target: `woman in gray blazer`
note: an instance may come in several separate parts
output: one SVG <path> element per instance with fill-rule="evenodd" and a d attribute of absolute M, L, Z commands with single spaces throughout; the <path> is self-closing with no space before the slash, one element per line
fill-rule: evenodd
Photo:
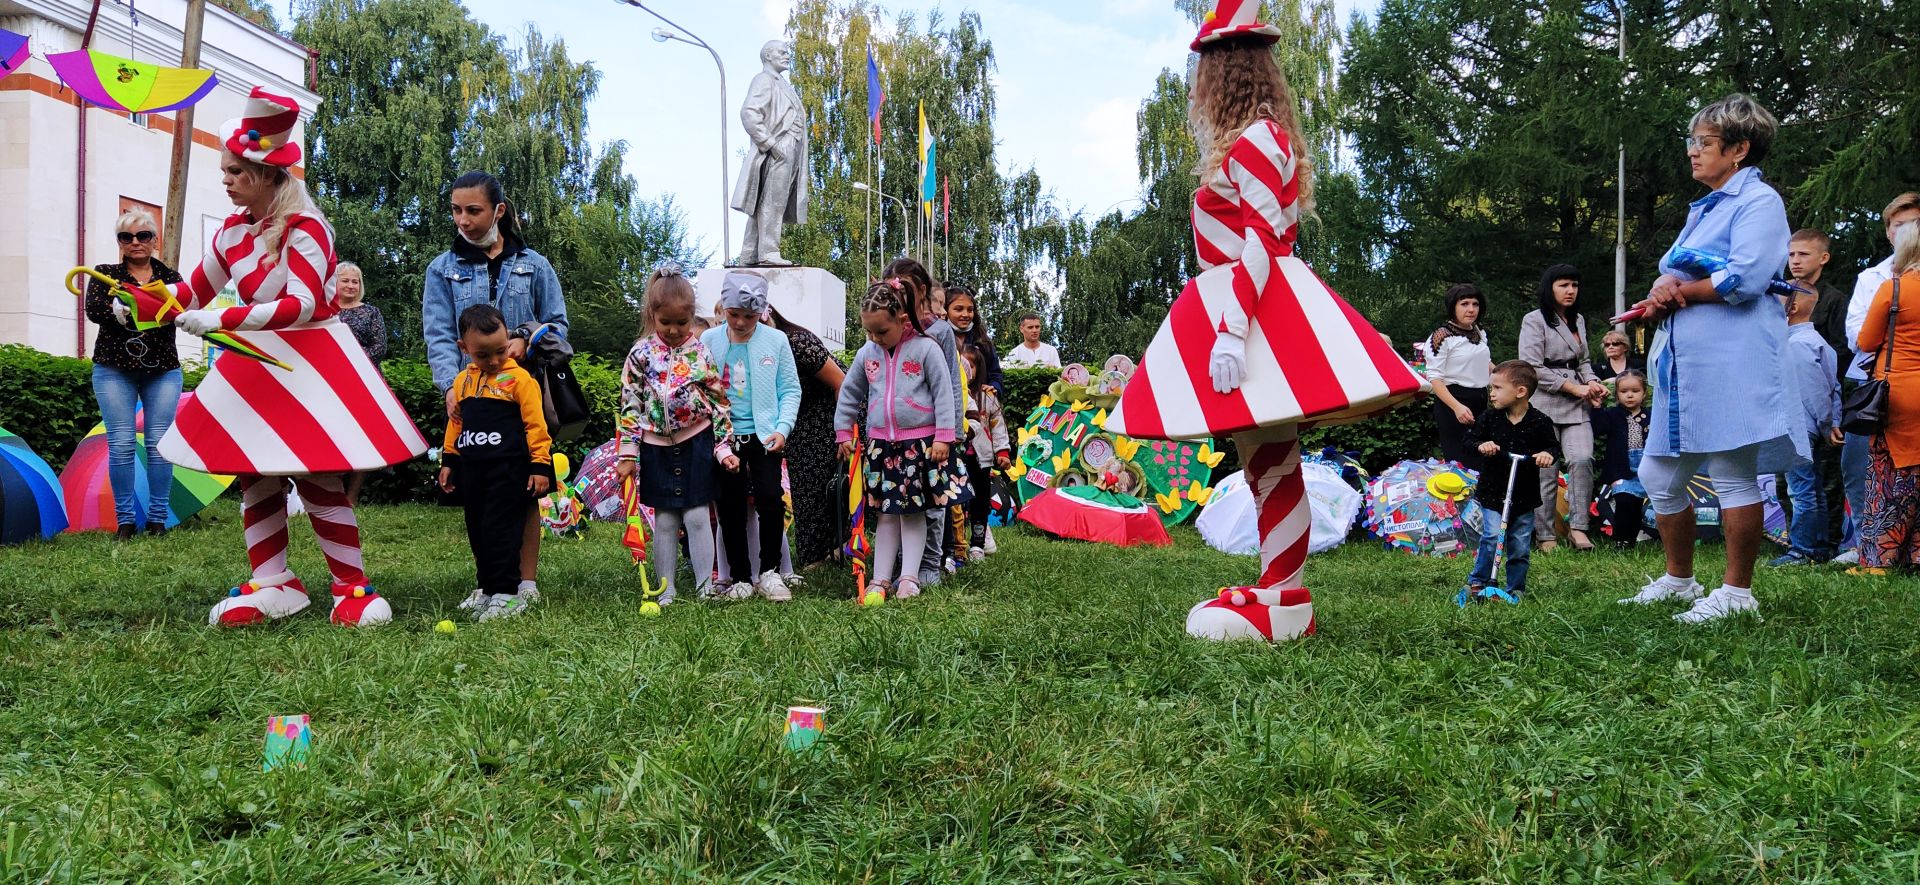
<path fill-rule="evenodd" d="M 1565 264 L 1550 266 L 1542 275 L 1537 292 L 1539 308 L 1524 317 L 1518 341 L 1518 357 L 1535 367 L 1540 387 L 1533 394 L 1530 404 L 1554 422 L 1568 474 L 1569 541 L 1576 549 L 1589 550 L 1594 546 L 1588 535 L 1593 482 L 1593 439 L 1588 410 L 1604 401 L 1606 389 L 1591 369 L 1586 325 L 1577 308 L 1580 280 L 1577 268 Z M 1557 477 L 1553 471 L 1541 471 L 1541 505 L 1535 516 L 1535 538 L 1540 551 L 1552 550 L 1557 544 L 1553 530 L 1557 499 Z"/>

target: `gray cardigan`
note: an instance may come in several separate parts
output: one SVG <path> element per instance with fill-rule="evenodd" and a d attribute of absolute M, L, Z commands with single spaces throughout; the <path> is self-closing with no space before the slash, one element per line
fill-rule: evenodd
<path fill-rule="evenodd" d="M 1574 327 L 1570 329 L 1564 323 L 1550 329 L 1542 313 L 1534 309 L 1523 318 L 1518 341 L 1518 358 L 1532 365 L 1539 375 L 1539 389 L 1534 392 L 1530 403 L 1558 425 L 1582 424 L 1588 422 L 1588 412 L 1583 398 L 1571 396 L 1559 389 L 1565 383 L 1586 384 L 1598 380 L 1591 367 L 1584 318 L 1576 315 Z"/>

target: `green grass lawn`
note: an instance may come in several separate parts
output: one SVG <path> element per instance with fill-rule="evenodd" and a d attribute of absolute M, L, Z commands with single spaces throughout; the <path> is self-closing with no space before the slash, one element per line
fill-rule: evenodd
<path fill-rule="evenodd" d="M 118 546 L 97 535 L 0 551 L 0 880 L 499 880 L 1060 881 L 1909 882 L 1920 880 L 1920 645 L 1912 583 L 1809 570 L 1762 574 L 1765 621 L 1683 629 L 1662 610 L 1615 606 L 1658 567 L 1652 553 L 1536 556 L 1529 603 L 1459 612 L 1449 601 L 1468 563 L 1422 560 L 1357 543 L 1310 561 L 1321 634 L 1283 646 L 1191 642 L 1182 632 L 1183 610 L 1218 584 L 1252 579 L 1254 562 L 1215 554 L 1184 530 L 1171 550 L 1120 551 L 1000 531 L 1002 554 L 916 601 L 864 611 L 848 603 L 845 574 L 817 573 L 795 604 L 675 605 L 658 621 L 640 618 L 633 572 L 612 528 L 546 547 L 542 605 L 525 619 L 433 632 L 472 584 L 457 511 L 367 507 L 370 570 L 399 613 L 391 627 L 359 633 L 327 626 L 323 606 L 263 630 L 214 632 L 205 611 L 245 564 L 232 504 L 215 524 Z M 309 768 L 261 773 L 264 722 L 279 713 L 310 713 L 316 738 Z M 810 753 L 781 749 L 785 707 L 824 705 L 827 737 Z M 296 568 L 317 585 L 324 573 L 303 520 L 295 520 Z"/>

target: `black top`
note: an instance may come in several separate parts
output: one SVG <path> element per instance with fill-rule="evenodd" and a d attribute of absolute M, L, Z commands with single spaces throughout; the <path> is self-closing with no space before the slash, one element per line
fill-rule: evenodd
<path fill-rule="evenodd" d="M 498 304 L 497 288 L 500 270 L 506 261 L 514 257 L 527 248 L 523 239 L 516 233 L 503 230 L 499 233 L 504 245 L 497 256 L 489 257 L 486 250 L 469 242 L 456 231 L 454 237 L 452 251 L 455 256 L 465 261 L 487 263 L 490 283 L 489 302 Z"/>
<path fill-rule="evenodd" d="M 1617 405 L 1592 411 L 1591 422 L 1596 444 L 1604 446 L 1599 481 L 1603 486 L 1620 480 L 1634 477 L 1629 453 L 1635 440 L 1639 441 L 1642 448 L 1650 428 L 1650 409 L 1643 407 L 1638 416 L 1629 415 L 1623 407 Z M 1637 424 L 1637 436 L 1631 426 Z"/>
<path fill-rule="evenodd" d="M 373 305 L 363 302 L 357 306 L 340 310 L 337 316 L 352 332 L 356 340 L 371 359 L 377 362 L 383 359 L 387 352 L 387 334 L 382 313 Z"/>
<path fill-rule="evenodd" d="M 1518 423 L 1512 422 L 1502 410 L 1490 408 L 1482 413 L 1468 432 L 1466 438 L 1469 445 L 1475 448 L 1488 441 L 1500 446 L 1500 452 L 1484 458 L 1484 467 L 1480 473 L 1475 498 L 1487 509 L 1498 512 L 1502 509 L 1508 486 L 1509 452 L 1525 456 L 1518 465 L 1512 483 L 1512 513 L 1523 513 L 1536 509 L 1541 503 L 1539 469 L 1531 459 L 1535 453 L 1548 452 L 1557 462 L 1560 457 L 1559 443 L 1553 422 L 1538 410 L 1529 407 Z"/>
<path fill-rule="evenodd" d="M 955 327 L 956 345 L 972 345 L 981 358 L 981 365 L 984 383 L 995 388 L 996 394 L 1004 394 L 1004 377 L 999 355 L 987 331 L 976 317 L 975 325 L 964 332 Z M 980 334 L 983 340 L 977 344 L 972 341 L 972 336 L 976 333 Z"/>
<path fill-rule="evenodd" d="M 1614 372 L 1608 359 L 1603 356 L 1592 361 L 1591 368 L 1598 379 L 1604 381 L 1614 379 L 1619 373 Z M 1644 358 L 1636 355 L 1629 355 L 1627 359 L 1627 369 L 1639 371 L 1644 374 L 1646 370 L 1646 362 Z"/>
<path fill-rule="evenodd" d="M 1852 357 L 1854 342 L 1846 333 L 1846 316 L 1850 298 L 1823 281 L 1815 285 L 1820 297 L 1809 319 L 1821 336 L 1835 352 L 1839 378 L 1844 378 Z"/>
<path fill-rule="evenodd" d="M 143 332 L 122 324 L 111 308 L 116 298 L 105 283 L 90 278 L 85 301 L 85 313 L 89 320 L 99 326 L 94 348 L 93 359 L 95 363 L 124 371 L 147 374 L 159 374 L 180 368 L 175 342 L 175 328 L 170 324 Z M 178 273 L 157 259 L 151 259 L 152 279 L 169 285 L 183 281 Z M 134 283 L 134 278 L 124 263 L 96 265 L 96 270 L 119 281 Z"/>

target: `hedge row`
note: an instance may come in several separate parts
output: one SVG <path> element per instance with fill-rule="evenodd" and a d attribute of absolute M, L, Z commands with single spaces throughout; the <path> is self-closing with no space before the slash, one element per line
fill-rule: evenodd
<path fill-rule="evenodd" d="M 21 345 L 0 345 L 0 377 L 8 382 L 8 394 L 0 398 L 0 426 L 18 434 L 57 470 L 62 469 L 77 443 L 101 418 L 91 389 L 91 361 L 49 355 Z M 1353 456 L 1371 471 L 1379 472 L 1402 458 L 1429 456 L 1436 443 L 1428 401 L 1422 399 L 1360 424 L 1309 431 L 1304 440 L 1309 452 L 1329 447 Z M 391 359 L 380 366 L 391 388 L 432 446 L 438 447 L 445 425 L 444 405 L 424 361 Z M 588 450 L 612 437 L 619 394 L 618 369 L 592 356 L 575 358 L 576 374 L 597 416 L 580 438 L 559 447 L 577 464 Z M 435 465 L 423 458 L 369 479 L 364 496 L 373 501 L 432 500 Z M 1046 368 L 1006 369 L 1004 408 L 1011 423 L 1021 423 L 1058 377 L 1058 371 Z M 1237 469 L 1237 452 L 1223 444 L 1229 458 L 1214 475 L 1222 476 Z M 193 389 L 205 372 L 196 369 L 187 375 L 186 388 Z"/>

